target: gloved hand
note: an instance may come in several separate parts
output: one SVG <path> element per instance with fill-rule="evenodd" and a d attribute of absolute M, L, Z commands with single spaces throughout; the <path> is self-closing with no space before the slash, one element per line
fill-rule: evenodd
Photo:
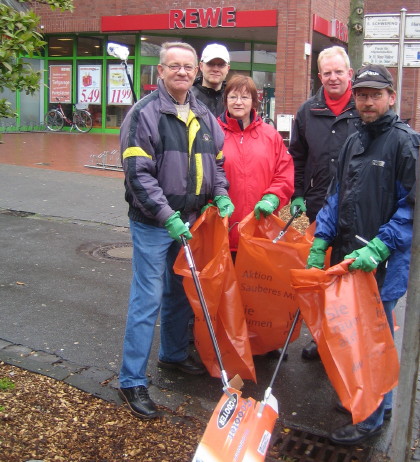
<path fill-rule="evenodd" d="M 307 264 L 306 268 L 310 268 L 315 267 L 323 270 L 326 252 L 329 246 L 328 242 L 320 238 L 315 238 L 311 247 L 309 255 L 307 260 Z"/>
<path fill-rule="evenodd" d="M 171 238 L 179 242 L 181 242 L 180 236 L 183 235 L 188 240 L 192 238 L 192 235 L 189 230 L 185 223 L 181 220 L 179 211 L 177 211 L 167 219 L 164 225 L 168 232 Z"/>
<path fill-rule="evenodd" d="M 297 217 L 301 216 L 307 209 L 305 203 L 304 198 L 299 196 L 293 199 L 290 206 L 290 214 L 293 216 L 297 212 L 298 208 L 300 209 L 297 215 Z"/>
<path fill-rule="evenodd" d="M 344 257 L 344 259 L 356 259 L 349 267 L 350 270 L 360 269 L 366 272 L 370 272 L 377 268 L 378 265 L 389 257 L 390 253 L 389 249 L 379 238 L 375 237 L 366 246 L 352 252 Z"/>
<path fill-rule="evenodd" d="M 231 217 L 232 214 L 234 210 L 234 206 L 229 197 L 227 196 L 215 196 L 213 201 L 217 206 L 219 210 L 220 214 L 222 218 L 226 216 Z"/>
<path fill-rule="evenodd" d="M 214 204 L 212 203 L 208 203 L 202 207 L 201 210 L 200 214 L 203 214 L 207 208 L 214 206 Z"/>
<path fill-rule="evenodd" d="M 278 207 L 280 202 L 277 196 L 273 194 L 267 194 L 262 197 L 262 199 L 255 205 L 254 212 L 255 218 L 259 221 L 260 217 L 261 212 L 265 217 L 274 212 Z"/>

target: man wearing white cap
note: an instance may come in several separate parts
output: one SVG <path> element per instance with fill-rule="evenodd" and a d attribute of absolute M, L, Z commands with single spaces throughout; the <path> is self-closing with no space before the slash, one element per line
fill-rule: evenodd
<path fill-rule="evenodd" d="M 226 83 L 225 80 L 230 68 L 230 60 L 229 53 L 226 47 L 219 44 L 216 43 L 207 45 L 203 51 L 199 67 L 202 75 L 196 78 L 191 90 L 197 99 L 204 103 L 216 118 L 224 112 L 223 94 Z"/>

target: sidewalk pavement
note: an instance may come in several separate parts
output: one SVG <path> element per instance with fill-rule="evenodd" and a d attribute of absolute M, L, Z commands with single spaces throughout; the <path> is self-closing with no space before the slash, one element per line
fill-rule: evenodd
<path fill-rule="evenodd" d="M 0 306 L 0 360 L 59 379 L 101 398 L 120 403 L 116 390 L 131 273 L 130 242 L 122 173 L 96 170 L 85 167 L 90 155 L 117 148 L 118 139 L 115 135 L 43 134 L 6 134 L 0 150 L 0 236 L 2 243 L 2 266 L 0 270 L 0 288 L 2 295 Z M 283 363 L 272 392 L 279 400 L 281 418 L 284 425 L 316 435 L 325 436 L 333 429 L 347 422 L 347 418 L 334 410 L 336 397 L 320 361 L 309 362 L 301 359 L 300 352 L 310 336 L 304 327 L 300 337 L 289 348 L 289 360 Z M 221 395 L 221 381 L 208 376 L 190 377 L 157 368 L 158 338 L 156 334 L 150 364 L 151 396 L 159 404 L 174 410 L 183 405 L 187 413 L 207 421 Z M 276 365 L 276 360 L 256 358 L 258 384 L 245 383 L 244 395 L 260 400 Z M 392 433 L 392 421 L 380 437 L 369 442 L 371 455 L 388 452 Z M 396 307 L 398 325 L 403 326 L 405 299 Z M 400 348 L 402 331 L 396 333 L 396 344 Z M 420 461 L 420 451 L 418 447 L 412 460 Z M 416 408 L 416 424 L 418 429 L 420 410 Z"/>

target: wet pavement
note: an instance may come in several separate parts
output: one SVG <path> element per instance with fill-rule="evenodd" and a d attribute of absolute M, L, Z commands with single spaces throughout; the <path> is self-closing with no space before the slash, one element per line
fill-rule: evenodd
<path fill-rule="evenodd" d="M 0 360 L 57 378 L 102 398 L 120 403 L 116 391 L 131 274 L 130 241 L 122 173 L 85 167 L 96 155 L 119 148 L 117 135 L 89 134 L 40 133 L 36 134 L 5 134 L 0 149 L 0 238 L 2 243 L 0 277 Z M 333 409 L 337 399 L 320 361 L 305 361 L 300 356 L 302 348 L 310 338 L 306 328 L 302 328 L 301 335 L 289 348 L 289 359 L 282 364 L 272 392 L 279 402 L 281 424 L 322 437 L 338 426 L 348 422 L 348 418 Z M 189 414 L 207 421 L 222 392 L 221 381 L 207 375 L 200 377 L 187 376 L 176 372 L 160 370 L 156 367 L 159 329 L 158 325 L 148 372 L 151 380 L 151 395 L 158 403 L 171 409 L 183 406 Z M 276 365 L 276 360 L 258 357 L 256 361 L 258 384 L 246 381 L 243 394 L 261 400 Z M 373 439 L 366 445 L 371 455 L 366 460 L 374 460 L 372 455 L 387 452 L 392 434 L 392 420 L 379 438 Z M 396 307 L 397 324 L 403 325 L 405 298 Z M 396 334 L 396 344 L 400 347 L 402 332 L 401 328 Z M 417 450 L 412 460 L 420 460 L 420 454 Z"/>

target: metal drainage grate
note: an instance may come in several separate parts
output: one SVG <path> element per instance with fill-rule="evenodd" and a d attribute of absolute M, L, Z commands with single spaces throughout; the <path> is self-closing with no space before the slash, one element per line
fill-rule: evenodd
<path fill-rule="evenodd" d="M 89 254 L 93 257 L 99 259 L 110 259 L 118 261 L 126 261 L 131 260 L 132 256 L 132 243 L 128 242 L 123 243 L 117 243 L 102 245 L 91 250 L 90 250 Z"/>
<path fill-rule="evenodd" d="M 345 447 L 332 445 L 326 437 L 314 435 L 300 430 L 290 430 L 288 433 L 280 432 L 274 435 L 273 445 L 271 449 L 271 457 L 267 458 L 267 462 L 273 462 L 281 460 L 286 460 L 292 462 L 304 461 L 307 462 L 368 462 L 370 459 L 370 448 L 358 447 Z M 273 457 L 273 455 L 278 455 L 278 459 Z"/>

